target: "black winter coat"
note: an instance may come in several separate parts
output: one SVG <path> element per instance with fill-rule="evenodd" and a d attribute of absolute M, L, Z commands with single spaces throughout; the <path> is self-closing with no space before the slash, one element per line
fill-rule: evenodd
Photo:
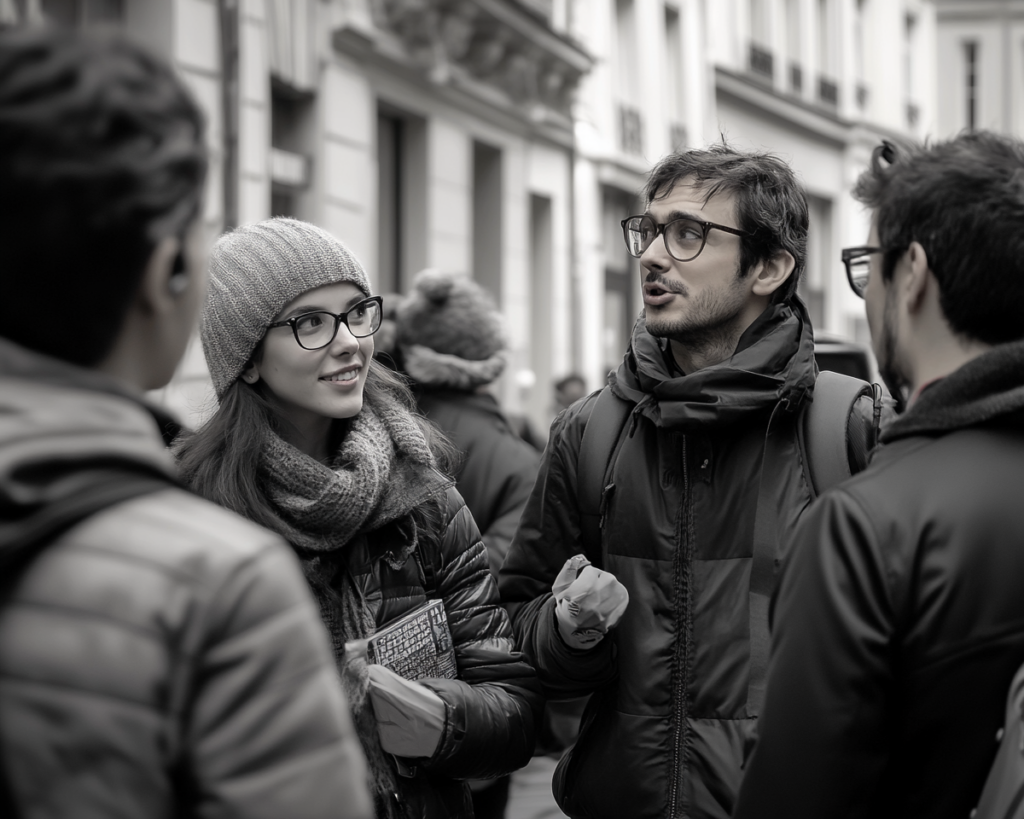
<path fill-rule="evenodd" d="M 1024 341 L 996 348 L 928 387 L 902 417 L 888 428 L 868 470 L 822 497 L 801 523 L 775 601 L 769 680 L 760 740 L 750 763 L 736 815 L 738 819 L 834 817 L 966 819 L 975 805 L 994 755 L 1010 682 L 1024 655 Z"/>
<path fill-rule="evenodd" d="M 414 555 L 395 568 L 387 553 L 390 543 L 372 533 L 352 540 L 347 549 L 347 568 L 379 627 L 396 619 L 431 598 L 443 599 L 455 649 L 458 679 L 424 679 L 419 682 L 437 693 L 447 706 L 444 733 L 432 758 L 417 763 L 400 781 L 400 797 L 408 819 L 471 819 L 473 814 L 468 785 L 460 780 L 500 776 L 525 765 L 532 755 L 542 699 L 535 671 L 514 648 L 513 634 L 504 610 L 498 604 L 497 588 L 489 572 L 486 551 L 473 518 L 457 491 L 448 489 L 443 532 L 439 542 L 423 539 Z"/>
<path fill-rule="evenodd" d="M 729 817 L 738 790 L 745 747 L 752 738 L 755 722 L 747 707 L 749 672 L 749 587 L 754 519 L 765 439 L 770 417 L 782 456 L 768 464 L 765 485 L 779 514 L 780 542 L 790 535 L 812 496 L 796 434 L 796 421 L 815 383 L 812 333 L 802 304 L 771 307 L 743 334 L 734 357 L 685 377 L 674 372 L 664 341 L 648 335 L 642 320 L 637 324 L 626 359 L 612 378 L 609 389 L 636 403 L 604 497 L 604 564 L 627 588 L 631 599 L 621 623 L 596 647 L 587 652 L 569 649 L 558 636 L 550 587 L 566 559 L 581 551 L 576 469 L 581 437 L 595 400 L 585 398 L 556 418 L 535 489 L 501 574 L 501 589 L 522 646 L 552 698 L 566 698 L 594 692 L 585 711 L 580 739 L 558 764 L 554 787 L 559 804 L 569 816 L 600 818 Z"/>
<path fill-rule="evenodd" d="M 521 515 L 534 484 L 539 463 L 539 454 L 513 431 L 492 395 L 457 390 L 424 388 L 417 396 L 420 408 L 427 417 L 441 428 L 463 455 L 456 477 L 456 487 L 464 499 L 481 531 L 492 572 L 496 577 L 509 548 Z"/>

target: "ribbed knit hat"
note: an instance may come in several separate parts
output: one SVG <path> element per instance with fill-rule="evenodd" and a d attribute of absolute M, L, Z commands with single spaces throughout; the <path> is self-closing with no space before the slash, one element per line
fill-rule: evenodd
<path fill-rule="evenodd" d="M 452 386 L 469 389 L 491 381 L 500 374 L 505 364 L 506 339 L 501 316 L 488 294 L 467 276 L 427 268 L 415 276 L 412 292 L 399 305 L 396 310 L 397 338 L 408 374 L 421 383 L 439 386 Z"/>
<path fill-rule="evenodd" d="M 258 223 L 242 226 L 220 237 L 211 249 L 209 289 L 200 324 L 200 337 L 218 400 L 245 368 L 268 326 L 285 306 L 300 295 L 320 286 L 342 282 L 351 282 L 367 295 L 371 294 L 368 279 L 359 261 L 336 237 L 312 224 L 289 218 L 275 218 Z"/>

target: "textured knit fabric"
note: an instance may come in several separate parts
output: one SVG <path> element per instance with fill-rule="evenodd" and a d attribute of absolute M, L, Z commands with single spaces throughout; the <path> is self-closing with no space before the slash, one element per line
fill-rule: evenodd
<path fill-rule="evenodd" d="M 602 543 L 582 543 L 577 493 L 579 445 L 597 395 L 579 401 L 555 419 L 535 487 L 501 571 L 501 588 L 525 654 L 532 659 L 550 696 L 559 699 L 591 694 L 578 741 L 560 762 L 552 789 L 567 815 L 592 819 L 727 819 L 739 788 L 745 747 L 754 733 L 756 718 L 748 714 L 750 586 L 754 528 L 766 434 L 774 411 L 775 456 L 765 465 L 764 488 L 778 514 L 780 543 L 785 543 L 812 496 L 798 438 L 800 411 L 814 387 L 813 338 L 805 310 L 798 301 L 768 308 L 744 333 L 733 357 L 688 375 L 679 375 L 664 339 L 653 338 L 638 321 L 628 354 L 607 389 L 635 404 L 604 492 Z M 586 652 L 568 648 L 557 634 L 550 586 L 566 560 L 581 551 L 600 561 L 628 588 L 630 601 L 622 620 L 598 646 Z"/>
<path fill-rule="evenodd" d="M 310 458 L 268 430 L 259 475 L 262 486 L 282 525 L 278 529 L 304 557 L 303 567 L 327 627 L 361 743 L 370 767 L 371 781 L 377 802 L 379 819 L 402 816 L 390 795 L 397 791 L 396 772 L 381 748 L 377 726 L 367 704 L 368 676 L 365 664 L 346 655 L 345 643 L 366 638 L 376 629 L 373 617 L 347 572 L 339 569 L 339 552 L 360 532 L 394 525 L 398 532 L 395 549 L 386 558 L 401 565 L 418 546 L 419 534 L 407 499 L 441 491 L 451 482 L 439 476 L 424 482 L 418 468 L 430 469 L 435 462 L 422 432 L 411 413 L 394 400 L 375 402 L 367 395 L 361 412 L 351 420 L 332 468 Z"/>
<path fill-rule="evenodd" d="M 487 293 L 471 279 L 465 276 L 432 269 L 420 271 L 415 279 L 412 293 L 398 305 L 395 312 L 399 345 L 404 348 L 414 345 L 421 345 L 441 354 L 472 362 L 490 359 L 505 349 L 507 345 L 501 317 Z M 500 368 L 491 379 L 500 374 Z"/>
<path fill-rule="evenodd" d="M 341 241 L 317 226 L 290 218 L 275 218 L 258 223 L 240 227 L 220 237 L 211 251 L 209 291 L 200 322 L 201 340 L 216 394 L 219 398 L 242 372 L 269 325 L 285 306 L 300 295 L 317 287 L 349 281 L 367 295 L 371 293 L 368 279 L 360 263 Z"/>
<path fill-rule="evenodd" d="M 370 807 L 361 755 L 324 631 L 292 551 L 279 538 L 225 510 L 171 485 L 173 467 L 153 417 L 141 401 L 91 372 L 0 342 L 0 550 L 19 541 L 20 533 L 72 498 L 78 474 L 126 470 L 129 481 L 139 466 L 168 473 L 168 489 L 105 508 L 52 540 L 22 575 L 0 612 L 0 757 L 24 818 L 104 817 L 108 819 L 158 819 L 238 816 L 254 819 L 369 819 Z"/>
<path fill-rule="evenodd" d="M 996 347 L 928 387 L 901 417 L 888 427 L 868 469 L 821 497 L 801 522 L 774 601 L 771 658 L 760 738 L 748 766 L 735 815 L 741 819 L 830 817 L 964 819 L 972 814 L 997 749 L 996 732 L 1003 727 L 1007 692 L 1014 674 L 1024 661 L 1024 502 L 1024 341 Z"/>

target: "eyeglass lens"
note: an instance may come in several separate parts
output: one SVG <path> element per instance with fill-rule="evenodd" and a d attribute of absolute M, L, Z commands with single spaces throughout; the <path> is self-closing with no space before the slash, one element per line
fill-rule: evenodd
<path fill-rule="evenodd" d="M 705 237 L 703 224 L 685 217 L 668 222 L 664 228 L 665 241 L 669 253 L 679 261 L 690 261 L 702 251 Z M 635 257 L 640 257 L 658 236 L 658 226 L 651 217 L 645 215 L 631 218 L 627 222 L 625 228 L 626 241 L 629 252 Z"/>
<path fill-rule="evenodd" d="M 868 280 L 870 271 L 870 255 L 865 255 L 850 259 L 847 263 L 848 272 L 851 285 L 856 294 L 863 297 Z"/>
<path fill-rule="evenodd" d="M 322 348 L 331 343 L 335 338 L 341 322 L 345 323 L 354 337 L 359 338 L 371 335 L 378 330 L 381 322 L 381 309 L 378 302 L 371 300 L 361 302 L 339 317 L 327 312 L 312 312 L 298 317 L 294 323 L 294 331 L 299 344 L 306 349 L 313 350 Z"/>

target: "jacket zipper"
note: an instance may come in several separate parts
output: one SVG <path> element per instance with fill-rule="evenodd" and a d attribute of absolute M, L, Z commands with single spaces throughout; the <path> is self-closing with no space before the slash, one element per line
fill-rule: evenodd
<path fill-rule="evenodd" d="M 686 725 L 686 699 L 689 658 L 688 645 L 688 629 L 690 598 L 688 587 L 690 540 L 688 505 L 689 486 L 688 479 L 687 436 L 682 436 L 682 492 L 679 509 L 679 523 L 676 530 L 683 536 L 678 536 L 673 577 L 673 595 L 682 602 L 676 609 L 675 625 L 676 629 L 676 644 L 673 657 L 676 665 L 673 676 L 673 710 L 674 730 L 672 754 L 672 767 L 670 791 L 669 819 L 675 819 L 677 814 L 679 790 L 681 777 L 681 761 Z"/>

